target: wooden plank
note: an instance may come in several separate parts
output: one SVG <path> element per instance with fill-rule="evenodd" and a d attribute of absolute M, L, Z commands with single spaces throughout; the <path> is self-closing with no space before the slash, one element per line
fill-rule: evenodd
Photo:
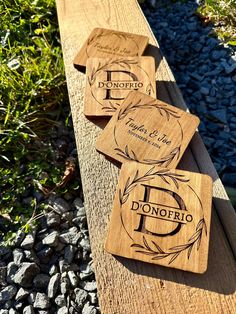
<path fill-rule="evenodd" d="M 127 314 L 150 313 L 220 313 L 232 313 L 236 312 L 235 303 L 235 261 L 228 240 L 234 248 L 236 244 L 234 227 L 235 215 L 199 135 L 195 136 L 185 154 L 181 165 L 182 169 L 201 172 L 210 174 L 214 181 L 213 194 L 215 198 L 212 216 L 208 269 L 205 274 L 199 275 L 140 262 L 114 257 L 104 251 L 104 244 L 116 186 L 119 170 L 95 150 L 95 141 L 101 131 L 100 127 L 105 124 L 103 120 L 94 122 L 87 120 L 82 113 L 85 82 L 85 76 L 74 68 L 72 61 L 94 27 L 102 27 L 137 33 L 149 36 L 152 46 L 148 53 L 155 56 L 157 68 L 157 84 L 158 98 L 171 104 L 185 108 L 183 100 L 168 66 L 160 52 L 154 37 L 136 1 L 132 0 L 57 0 L 58 14 L 68 87 L 80 165 L 91 244 L 98 287 L 100 305 L 103 313 L 123 313 Z M 222 223 L 227 226 L 228 233 L 226 238 Z M 216 211 L 221 215 L 219 221 Z"/>

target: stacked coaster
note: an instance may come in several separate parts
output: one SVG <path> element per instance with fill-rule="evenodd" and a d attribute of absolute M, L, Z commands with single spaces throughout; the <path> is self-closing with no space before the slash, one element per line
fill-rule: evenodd
<path fill-rule="evenodd" d="M 110 120 L 97 140 L 96 149 L 108 157 L 122 164 L 117 190 L 115 196 L 110 225 L 105 249 L 113 254 L 147 262 L 199 273 L 205 272 L 207 267 L 211 212 L 212 188 L 212 181 L 209 176 L 175 169 L 198 126 L 199 120 L 196 116 L 156 99 L 155 64 L 153 57 L 141 56 L 148 43 L 148 37 L 104 29 L 95 28 L 74 61 L 76 67 L 86 67 L 86 83 L 84 107 L 84 115 L 91 117 L 111 116 Z"/>
<path fill-rule="evenodd" d="M 155 66 L 154 59 L 151 57 L 114 57 L 112 58 L 89 58 L 87 62 L 86 75 L 86 83 L 84 107 L 84 114 L 87 116 L 112 116 L 120 106 L 130 91 L 135 90 L 156 97 Z"/>
<path fill-rule="evenodd" d="M 182 110 L 172 106 L 139 92 L 132 91 L 128 95 L 124 102 L 113 116 L 104 130 L 98 138 L 96 145 L 97 150 L 122 163 L 127 160 L 131 160 L 147 164 L 168 167 L 176 167 L 195 131 L 199 123 L 199 119 L 195 116 Z"/>
<path fill-rule="evenodd" d="M 77 67 L 85 67 L 88 58 L 95 57 L 109 57 L 113 56 L 122 57 L 133 57 L 142 55 L 148 43 L 148 37 L 140 35 L 132 34 L 108 29 L 98 28 L 94 28 L 87 40 L 84 44 L 79 52 L 76 56 L 74 60 L 74 65 Z"/>

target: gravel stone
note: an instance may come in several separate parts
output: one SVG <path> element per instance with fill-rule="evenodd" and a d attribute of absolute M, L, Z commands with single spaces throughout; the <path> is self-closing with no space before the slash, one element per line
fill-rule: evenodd
<path fill-rule="evenodd" d="M 58 274 L 58 267 L 57 266 L 53 264 L 50 268 L 49 271 L 49 275 L 52 276 L 56 274 L 57 272 Z"/>
<path fill-rule="evenodd" d="M 15 275 L 17 271 L 19 266 L 13 262 L 10 262 L 7 267 L 7 282 L 10 283 L 14 283 L 14 281 L 13 280 Z"/>
<path fill-rule="evenodd" d="M 75 199 L 73 204 L 77 211 L 76 214 L 77 217 L 85 217 L 86 215 L 86 213 L 84 205 L 81 199 L 79 198 L 77 198 Z"/>
<path fill-rule="evenodd" d="M 212 111 L 212 116 L 222 122 L 226 124 L 227 124 L 227 114 L 225 109 L 220 109 Z"/>
<path fill-rule="evenodd" d="M 72 287 L 76 287 L 78 284 L 79 280 L 74 271 L 68 271 L 68 276 Z"/>
<path fill-rule="evenodd" d="M 39 291 L 36 295 L 36 298 L 34 304 L 34 308 L 42 309 L 46 309 L 50 307 L 50 302 L 48 296 L 44 293 L 40 293 Z"/>
<path fill-rule="evenodd" d="M 68 278 L 63 278 L 63 281 L 61 281 L 60 288 L 62 294 L 66 294 L 69 290 L 70 286 L 70 283 Z"/>
<path fill-rule="evenodd" d="M 65 262 L 69 264 L 73 261 L 75 252 L 76 252 L 76 247 L 71 245 L 67 245 L 65 248 L 64 253 L 64 258 Z"/>
<path fill-rule="evenodd" d="M 24 254 L 23 250 L 19 248 L 15 248 L 13 251 L 13 260 L 15 264 L 20 265 L 24 260 Z"/>
<path fill-rule="evenodd" d="M 95 291 L 97 288 L 96 281 L 92 281 L 88 282 L 82 282 L 81 285 L 83 289 L 89 292 Z"/>
<path fill-rule="evenodd" d="M 36 236 L 37 240 L 41 240 L 37 242 L 36 242 L 35 246 L 37 246 L 39 242 L 42 243 L 41 241 L 48 235 L 49 235 L 51 231 L 50 230 L 50 229 L 46 227 L 47 228 L 41 228 L 43 229 L 39 230 Z"/>
<path fill-rule="evenodd" d="M 64 232 L 60 235 L 60 240 L 61 242 L 71 244 L 76 245 L 81 236 L 81 235 L 77 228 L 75 227 L 71 227 L 68 231 Z"/>
<path fill-rule="evenodd" d="M 56 198 L 52 205 L 54 207 L 55 211 L 59 213 L 60 214 L 62 214 L 69 211 L 70 210 L 70 206 L 65 200 L 61 198 L 57 198 L 57 200 Z"/>
<path fill-rule="evenodd" d="M 65 272 L 66 271 L 72 270 L 73 271 L 77 271 L 79 270 L 79 266 L 78 265 L 74 263 L 70 264 L 66 263 L 64 260 L 60 260 L 59 263 L 59 268 L 61 273 Z"/>
<path fill-rule="evenodd" d="M 15 298 L 16 301 L 20 301 L 29 296 L 29 291 L 21 287 L 18 291 Z"/>
<path fill-rule="evenodd" d="M 0 309 L 0 314 L 9 314 L 9 311 L 6 309 Z"/>
<path fill-rule="evenodd" d="M 93 275 L 93 271 L 90 264 L 81 264 L 80 267 L 80 271 L 79 275 L 80 279 L 84 281 L 85 280 L 92 276 Z"/>
<path fill-rule="evenodd" d="M 90 252 L 91 252 L 91 248 L 89 239 L 88 238 L 84 238 L 80 241 L 79 242 L 80 245 L 85 251 Z"/>
<path fill-rule="evenodd" d="M 34 285 L 35 288 L 40 289 L 46 289 L 50 280 L 50 276 L 46 274 L 40 274 L 36 275 L 33 281 Z"/>
<path fill-rule="evenodd" d="M 32 249 L 30 250 L 24 250 L 25 258 L 29 261 L 35 263 L 39 265 L 40 263 L 40 262 L 34 250 Z"/>
<path fill-rule="evenodd" d="M 46 247 L 44 248 L 37 253 L 38 259 L 39 257 L 40 262 L 46 264 L 50 262 L 53 252 L 52 248 L 48 247 Z"/>
<path fill-rule="evenodd" d="M 1 266 L 0 269 L 0 281 L 1 285 L 6 285 L 7 277 L 7 266 Z"/>
<path fill-rule="evenodd" d="M 37 241 L 37 242 L 34 246 L 34 250 L 38 252 L 44 249 L 45 247 L 45 246 L 41 241 Z"/>
<path fill-rule="evenodd" d="M 54 247 L 57 246 L 58 242 L 59 233 L 56 231 L 54 231 L 51 233 L 42 240 L 42 243 L 46 245 Z"/>
<path fill-rule="evenodd" d="M 66 306 L 66 302 L 65 298 L 63 294 L 59 295 L 55 298 L 54 302 L 55 300 L 55 303 L 59 306 L 57 307 L 61 307 Z"/>
<path fill-rule="evenodd" d="M 96 293 L 94 293 L 90 292 L 89 294 L 88 292 L 88 297 L 91 304 L 97 304 L 98 302 L 98 298 Z"/>
<path fill-rule="evenodd" d="M 9 314 L 18 314 L 18 313 L 15 309 L 11 308 L 9 310 Z"/>
<path fill-rule="evenodd" d="M 60 223 L 60 215 L 57 214 L 53 212 L 51 212 L 47 214 L 46 217 L 46 222 L 48 227 L 54 227 L 59 225 Z"/>
<path fill-rule="evenodd" d="M 18 310 L 22 312 L 23 304 L 24 303 L 19 301 L 14 303 L 14 307 L 17 311 Z"/>
<path fill-rule="evenodd" d="M 50 298 L 54 298 L 58 289 L 60 282 L 60 277 L 61 277 L 59 273 L 58 273 L 54 275 L 53 275 L 50 280 L 48 286 L 48 297 Z"/>
<path fill-rule="evenodd" d="M 227 181 L 232 183 L 235 185 L 236 185 L 236 173 L 224 173 L 223 175 L 223 179 L 226 183 Z"/>
<path fill-rule="evenodd" d="M 21 244 L 21 247 L 25 249 L 32 249 L 34 245 L 34 241 L 35 239 L 34 234 L 27 234 L 25 238 Z"/>
<path fill-rule="evenodd" d="M 6 309 L 9 310 L 13 305 L 13 301 L 11 300 L 9 300 L 5 302 L 3 306 L 5 310 Z"/>
<path fill-rule="evenodd" d="M 26 262 L 21 264 L 14 277 L 14 282 L 25 288 L 31 287 L 33 279 L 39 272 L 39 267 L 34 263 L 26 263 Z"/>
<path fill-rule="evenodd" d="M 23 310 L 23 314 L 35 314 L 34 309 L 32 305 L 30 305 L 26 306 Z"/>
<path fill-rule="evenodd" d="M 17 287 L 14 285 L 10 285 L 8 286 L 7 286 L 3 289 L 1 290 L 0 295 L 0 304 L 3 303 L 4 303 L 10 300 L 16 295 L 17 291 Z"/>
<path fill-rule="evenodd" d="M 0 256 L 3 256 L 9 253 L 10 250 L 8 250 L 10 249 L 2 245 L 0 245 Z"/>
<path fill-rule="evenodd" d="M 79 307 L 80 306 L 82 307 L 85 303 L 88 297 L 88 293 L 84 290 L 79 288 L 77 288 L 74 290 L 75 294 L 75 300 Z"/>
<path fill-rule="evenodd" d="M 68 221 L 71 222 L 74 217 L 74 213 L 70 211 L 70 212 L 63 213 L 62 216 L 63 219 Z"/>
<path fill-rule="evenodd" d="M 210 89 L 206 87 L 204 87 L 204 86 L 200 88 L 200 92 L 204 95 L 209 95 L 210 91 Z"/>
<path fill-rule="evenodd" d="M 33 305 L 34 301 L 35 303 L 36 296 L 36 292 L 34 291 L 30 293 L 27 299 L 29 304 Z"/>
<path fill-rule="evenodd" d="M 57 312 L 57 314 L 68 314 L 68 310 L 66 306 L 64 306 L 60 308 Z"/>
<path fill-rule="evenodd" d="M 11 249 L 8 248 L 3 245 L 0 245 L 0 255 L 3 261 L 7 261 L 11 258 L 12 254 L 12 253 Z"/>
<path fill-rule="evenodd" d="M 82 312 L 82 314 L 96 314 L 97 312 L 96 308 L 95 307 L 90 305 L 88 301 L 84 306 Z"/>

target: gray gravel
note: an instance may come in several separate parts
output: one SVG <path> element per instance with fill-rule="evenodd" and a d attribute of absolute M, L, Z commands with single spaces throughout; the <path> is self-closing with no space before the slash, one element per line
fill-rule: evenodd
<path fill-rule="evenodd" d="M 211 25 L 203 26 L 200 20 L 195 14 L 198 1 L 186 1 L 186 3 L 177 2 L 170 5 L 170 1 L 150 1 L 156 4 L 157 8 L 155 9 L 143 4 L 143 9 L 146 16 L 165 56 L 172 70 L 178 85 L 182 92 L 187 105 L 193 113 L 197 114 L 201 121 L 199 129 L 209 153 L 220 176 L 224 184 L 235 188 L 236 182 L 236 86 L 236 47 L 230 46 L 224 44 L 214 37 Z"/>
<path fill-rule="evenodd" d="M 49 200 L 45 198 L 44 202 L 48 202 L 49 206 L 44 216 L 38 221 L 38 225 L 33 227 L 33 231 L 27 234 L 20 235 L 20 240 L 15 241 L 11 249 L 0 247 L 1 252 L 0 271 L 1 284 L 0 293 L 0 308 L 9 313 L 32 313 L 99 313 L 98 301 L 96 294 L 96 284 L 92 267 L 91 251 L 89 242 L 87 225 L 84 221 L 85 216 L 85 212 L 82 200 L 77 196 L 68 200 L 56 197 L 52 195 Z M 72 221 L 76 219 L 77 225 Z M 93 292 L 93 296 L 88 294 Z"/>

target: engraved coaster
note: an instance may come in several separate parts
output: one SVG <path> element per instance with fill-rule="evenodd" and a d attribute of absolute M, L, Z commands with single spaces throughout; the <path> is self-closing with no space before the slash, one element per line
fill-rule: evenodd
<path fill-rule="evenodd" d="M 199 118 L 189 113 L 148 96 L 139 92 L 131 91 L 120 107 L 113 116 L 97 140 L 96 145 L 97 150 L 105 154 L 122 163 L 127 160 L 132 160 L 148 164 L 154 164 L 165 167 L 171 168 L 175 168 L 179 161 L 193 135 L 199 123 Z"/>
<path fill-rule="evenodd" d="M 120 105 L 131 90 L 137 90 L 151 96 L 156 97 L 155 64 L 154 57 L 117 57 L 115 58 L 89 58 L 87 62 L 86 71 L 86 83 L 84 107 L 84 114 L 88 116 L 112 116 L 120 106 Z"/>
<path fill-rule="evenodd" d="M 148 43 L 148 37 L 140 35 L 123 32 L 118 31 L 114 30 L 99 28 L 94 28 L 89 37 L 79 52 L 74 59 L 74 63 L 76 67 L 76 65 L 85 67 L 86 65 L 87 58 L 92 57 L 102 57 L 121 56 L 119 57 L 128 56 L 141 56 Z"/>
<path fill-rule="evenodd" d="M 212 181 L 209 176 L 180 170 L 171 170 L 150 165 L 146 165 L 134 162 L 127 162 L 122 165 L 118 186 L 115 197 L 113 209 L 105 248 L 109 253 L 147 262 L 180 269 L 202 274 L 207 268 L 211 213 L 212 187 Z"/>

